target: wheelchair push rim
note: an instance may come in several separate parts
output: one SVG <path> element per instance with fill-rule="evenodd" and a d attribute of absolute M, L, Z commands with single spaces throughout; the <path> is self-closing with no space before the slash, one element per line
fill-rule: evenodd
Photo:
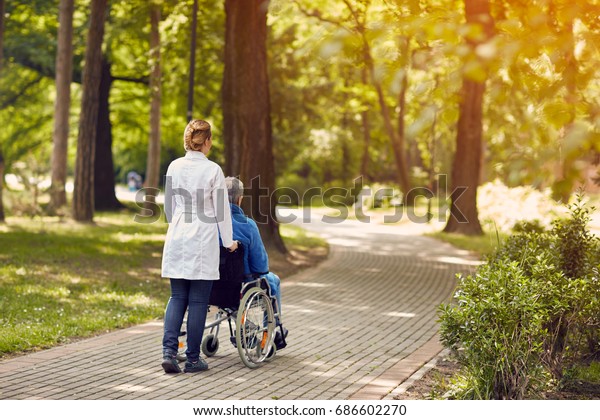
<path fill-rule="evenodd" d="M 236 322 L 236 343 L 241 360 L 248 368 L 256 368 L 267 359 L 271 351 L 273 344 L 275 319 L 274 321 L 274 313 L 270 298 L 264 290 L 258 287 L 255 287 L 248 290 L 244 295 L 241 301 L 238 312 Z"/>

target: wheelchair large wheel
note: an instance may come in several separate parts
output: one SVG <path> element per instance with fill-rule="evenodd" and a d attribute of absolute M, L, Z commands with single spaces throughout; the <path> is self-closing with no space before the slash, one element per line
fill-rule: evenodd
<path fill-rule="evenodd" d="M 236 323 L 236 343 L 241 360 L 248 368 L 256 368 L 269 356 L 273 343 L 275 322 L 273 308 L 269 297 L 262 288 L 255 287 L 248 290 L 244 295 L 239 306 Z"/>

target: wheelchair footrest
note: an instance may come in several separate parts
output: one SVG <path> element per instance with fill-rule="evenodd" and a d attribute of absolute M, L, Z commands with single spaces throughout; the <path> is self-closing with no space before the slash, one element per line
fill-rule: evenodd
<path fill-rule="evenodd" d="M 276 346 L 278 350 L 285 348 L 287 345 L 286 339 L 288 334 L 288 330 L 281 325 L 279 325 L 278 328 L 275 333 L 274 343 Z"/>

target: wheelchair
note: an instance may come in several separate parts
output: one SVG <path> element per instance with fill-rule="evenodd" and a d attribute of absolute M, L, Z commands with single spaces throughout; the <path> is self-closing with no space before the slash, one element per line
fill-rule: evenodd
<path fill-rule="evenodd" d="M 209 302 L 210 306 L 218 308 L 214 320 L 206 323 L 204 336 L 201 345 L 201 350 L 207 358 L 215 355 L 219 348 L 219 332 L 221 324 L 226 321 L 229 328 L 231 344 L 237 348 L 240 357 L 245 366 L 252 369 L 259 367 L 263 363 L 272 360 L 277 352 L 277 348 L 274 342 L 277 321 L 281 319 L 276 299 L 265 277 L 259 276 L 249 281 L 244 276 L 243 246 L 240 244 L 235 252 L 230 252 L 225 248 L 221 248 L 220 257 L 220 280 L 214 282 Z"/>

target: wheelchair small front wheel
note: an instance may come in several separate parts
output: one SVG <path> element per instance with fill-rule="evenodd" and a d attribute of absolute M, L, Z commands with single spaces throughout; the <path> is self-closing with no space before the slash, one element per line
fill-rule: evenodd
<path fill-rule="evenodd" d="M 273 308 L 269 296 L 259 287 L 250 288 L 244 295 L 239 306 L 236 322 L 236 344 L 240 357 L 245 365 L 250 368 L 255 368 L 265 361 L 270 354 L 273 343 L 275 322 Z"/>
<path fill-rule="evenodd" d="M 219 342 L 218 337 L 212 334 L 208 334 L 203 338 L 201 346 L 202 351 L 207 357 L 211 357 L 215 355 L 219 347 Z"/>

